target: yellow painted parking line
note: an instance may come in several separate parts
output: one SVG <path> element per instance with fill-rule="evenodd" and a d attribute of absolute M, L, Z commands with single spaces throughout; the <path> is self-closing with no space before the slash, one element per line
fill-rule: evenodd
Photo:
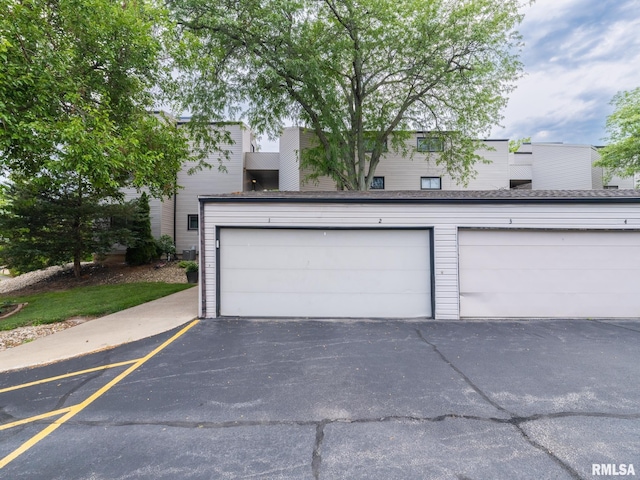
<path fill-rule="evenodd" d="M 12 422 L 0 425 L 0 431 L 8 429 L 40 420 L 59 415 L 66 413 L 76 406 L 70 406 L 64 408 L 38 415 Z"/>
<path fill-rule="evenodd" d="M 140 359 L 123 372 L 82 402 L 72 407 L 65 415 L 48 426 L 39 433 L 32 437 L 11 453 L 0 460 L 0 470 L 20 455 L 28 450 L 50 434 L 67 421 L 72 418 L 129 375 L 158 353 L 180 337 L 199 322 L 199 320 L 195 320 L 182 329 L 173 336 L 151 352 Z"/>
<path fill-rule="evenodd" d="M 87 369 L 53 377 L 44 378 L 40 380 L 5 388 L 0 389 L 0 394 L 3 393 L 20 389 L 42 384 L 52 382 L 58 380 L 72 377 L 94 372 L 131 364 L 140 360 L 139 358 L 131 360 Z"/>

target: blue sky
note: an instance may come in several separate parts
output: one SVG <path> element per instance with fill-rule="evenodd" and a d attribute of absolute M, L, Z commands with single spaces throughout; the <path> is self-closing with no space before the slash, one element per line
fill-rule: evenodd
<path fill-rule="evenodd" d="M 525 43 L 521 56 L 525 69 L 525 76 L 518 81 L 517 88 L 510 96 L 509 104 L 504 113 L 503 128 L 494 128 L 490 137 L 515 139 L 531 136 L 533 141 L 545 141 L 601 145 L 606 137 L 605 126 L 606 117 L 613 111 L 610 101 L 617 91 L 633 89 L 640 86 L 640 0 L 537 0 L 534 4 L 523 9 L 525 17 L 519 29 Z"/>

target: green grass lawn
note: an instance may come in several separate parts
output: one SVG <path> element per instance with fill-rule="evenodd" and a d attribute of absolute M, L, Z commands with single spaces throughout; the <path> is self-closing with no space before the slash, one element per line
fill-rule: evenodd
<path fill-rule="evenodd" d="M 194 285 L 187 284 L 152 283 L 130 283 L 123 284 L 83 287 L 74 288 L 66 291 L 44 293 L 18 297 L 13 297 L 8 294 L 0 296 L 0 303 L 7 301 L 18 303 L 29 303 L 21 311 L 5 319 L 0 321 L 0 330 L 9 330 L 22 326 L 45 324 L 62 321 L 77 316 L 95 317 L 113 313 L 128 308 L 174 293 L 184 290 Z"/>

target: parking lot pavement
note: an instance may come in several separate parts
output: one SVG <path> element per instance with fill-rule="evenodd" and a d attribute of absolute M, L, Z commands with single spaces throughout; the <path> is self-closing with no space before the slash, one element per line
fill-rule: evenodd
<path fill-rule="evenodd" d="M 621 472 L 640 474 L 640 322 L 587 321 L 453 322 L 201 320 L 177 330 L 117 348 L 44 367 L 2 374 L 0 390 L 0 478 L 37 479 L 279 478 L 296 479 L 567 479 L 618 478 Z"/>

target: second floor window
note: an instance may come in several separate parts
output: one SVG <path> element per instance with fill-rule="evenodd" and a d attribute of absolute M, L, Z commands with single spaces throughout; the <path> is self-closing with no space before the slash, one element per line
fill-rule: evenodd
<path fill-rule="evenodd" d="M 370 189 L 384 189 L 385 187 L 384 177 L 380 176 L 376 177 L 373 177 L 373 179 L 371 183 Z"/>
<path fill-rule="evenodd" d="M 418 137 L 417 142 L 417 150 L 420 152 L 440 152 L 444 150 L 444 144 L 443 139 L 436 137 Z"/>
<path fill-rule="evenodd" d="M 441 190 L 441 177 L 421 177 L 421 190 Z"/>

